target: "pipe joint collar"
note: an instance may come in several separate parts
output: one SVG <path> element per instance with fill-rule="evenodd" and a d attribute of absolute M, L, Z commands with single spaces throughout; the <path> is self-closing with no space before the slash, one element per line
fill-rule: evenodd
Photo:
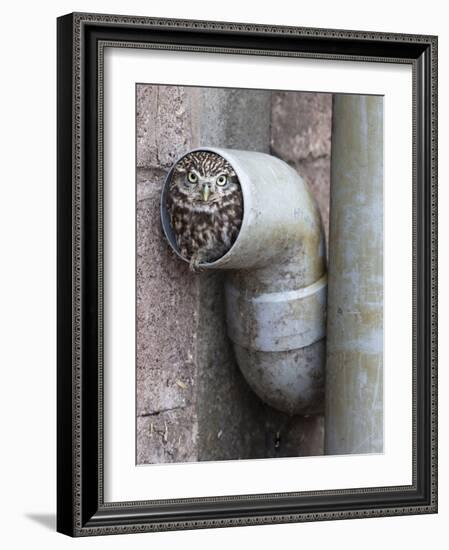
<path fill-rule="evenodd" d="M 311 285 L 295 290 L 260 294 L 250 296 L 246 290 L 237 288 L 227 281 L 226 286 L 228 333 L 233 342 L 247 349 L 268 352 L 288 351 L 308 346 L 324 338 L 326 333 L 326 316 L 327 276 L 325 275 Z"/>

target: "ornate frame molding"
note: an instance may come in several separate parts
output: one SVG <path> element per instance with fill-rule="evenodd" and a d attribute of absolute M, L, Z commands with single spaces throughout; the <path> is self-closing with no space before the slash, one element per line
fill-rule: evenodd
<path fill-rule="evenodd" d="M 58 19 L 58 531 L 74 536 L 217 527 L 427 513 L 437 512 L 437 38 L 433 36 L 276 26 L 77 13 Z M 103 345 L 102 339 L 103 309 L 103 206 L 102 202 L 103 60 L 104 46 L 162 49 L 258 55 L 285 56 L 411 64 L 413 68 L 413 451 L 413 484 L 409 487 L 376 487 L 367 489 L 236 496 L 232 497 L 110 503 L 104 503 L 102 471 L 103 441 L 102 377 Z M 93 413 L 98 421 L 92 427 L 82 420 Z M 96 120 L 90 123 L 85 114 L 96 112 Z M 95 301 L 94 314 L 87 312 L 87 304 Z M 93 237 L 88 245 L 85 234 Z"/>

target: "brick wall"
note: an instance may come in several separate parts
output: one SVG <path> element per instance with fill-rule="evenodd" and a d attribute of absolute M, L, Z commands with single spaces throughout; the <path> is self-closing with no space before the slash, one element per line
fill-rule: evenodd
<path fill-rule="evenodd" d="M 138 85 L 137 90 L 137 436 L 137 463 L 150 463 L 308 455 L 323 453 L 323 423 L 320 417 L 289 417 L 263 404 L 247 386 L 235 361 L 231 345 L 226 334 L 223 289 L 223 273 L 192 274 L 171 252 L 161 233 L 159 217 L 159 196 L 166 173 L 176 159 L 192 147 L 215 146 L 269 152 L 281 157 L 295 167 L 311 185 L 320 205 L 325 223 L 328 217 L 331 97 L 326 95 L 166 86 Z"/>

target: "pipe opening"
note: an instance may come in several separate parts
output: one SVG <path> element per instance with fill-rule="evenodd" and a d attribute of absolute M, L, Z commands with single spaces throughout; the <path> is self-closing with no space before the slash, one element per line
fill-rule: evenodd
<path fill-rule="evenodd" d="M 161 217 L 163 229 L 168 242 L 180 259 L 193 265 L 193 269 L 214 266 L 229 254 L 238 240 L 244 220 L 245 210 L 244 192 L 238 171 L 228 158 L 212 149 L 202 148 L 190 151 L 181 157 L 174 163 L 167 176 L 163 186 L 161 201 Z"/>

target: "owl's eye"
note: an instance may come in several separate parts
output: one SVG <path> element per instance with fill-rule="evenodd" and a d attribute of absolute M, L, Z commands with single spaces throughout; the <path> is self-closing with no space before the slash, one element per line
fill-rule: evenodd
<path fill-rule="evenodd" d="M 193 172 L 189 172 L 187 176 L 188 181 L 193 184 L 197 183 L 198 179 L 198 176 Z"/>
<path fill-rule="evenodd" d="M 220 175 L 217 179 L 216 181 L 217 185 L 222 186 L 226 185 L 227 181 L 227 179 L 225 175 Z"/>

